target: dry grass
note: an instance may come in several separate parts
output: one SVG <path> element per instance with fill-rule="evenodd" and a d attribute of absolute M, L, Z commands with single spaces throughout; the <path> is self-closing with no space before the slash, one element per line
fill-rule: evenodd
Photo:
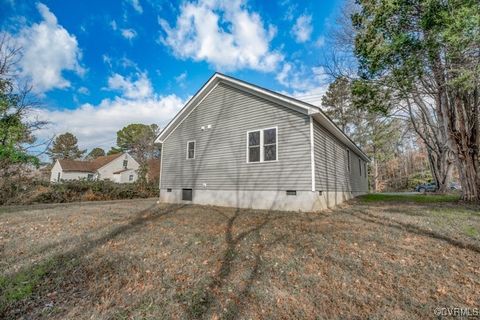
<path fill-rule="evenodd" d="M 330 212 L 310 214 L 232 209 L 213 207 L 155 205 L 153 200 L 134 200 L 118 202 L 11 208 L 0 213 L 0 318 L 99 319 L 241 319 L 332 318 L 415 319 L 432 318 L 435 306 L 480 307 L 480 217 L 477 209 L 442 203 L 434 204 L 365 203 L 357 201 Z"/>

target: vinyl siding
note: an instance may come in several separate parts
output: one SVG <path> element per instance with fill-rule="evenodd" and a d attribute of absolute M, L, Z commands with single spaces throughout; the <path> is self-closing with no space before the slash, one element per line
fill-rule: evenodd
<path fill-rule="evenodd" d="M 184 188 L 220 190 L 311 190 L 311 174 L 309 128 L 309 117 L 298 112 L 229 86 L 220 82 L 206 97 L 165 140 L 162 146 L 162 157 L 161 188 Z M 277 126 L 278 162 L 247 163 L 247 131 Z M 186 160 L 187 141 L 195 140 L 195 160 Z M 202 131 L 200 127 L 209 125 L 213 128 Z"/>
<path fill-rule="evenodd" d="M 314 120 L 314 144 L 315 166 L 315 178 L 316 190 L 329 191 L 368 192 L 368 183 L 364 171 L 364 161 L 361 160 L 362 169 L 361 176 L 358 165 L 358 161 L 360 157 L 350 149 L 351 172 L 347 171 L 347 147 Z"/>

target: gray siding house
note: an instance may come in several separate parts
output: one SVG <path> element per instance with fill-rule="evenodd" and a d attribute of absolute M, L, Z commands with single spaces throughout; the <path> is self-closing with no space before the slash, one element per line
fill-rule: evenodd
<path fill-rule="evenodd" d="M 160 174 L 160 201 L 168 203 L 190 203 L 262 209 L 313 211 L 331 207 L 355 196 L 368 192 L 367 167 L 368 157 L 317 107 L 216 72 L 208 81 L 159 134 L 156 140 L 162 146 Z"/>

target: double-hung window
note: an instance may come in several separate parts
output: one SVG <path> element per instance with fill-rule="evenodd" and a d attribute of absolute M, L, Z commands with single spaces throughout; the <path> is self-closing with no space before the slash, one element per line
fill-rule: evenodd
<path fill-rule="evenodd" d="M 195 141 L 188 141 L 187 144 L 187 159 L 195 159 Z"/>
<path fill-rule="evenodd" d="M 265 129 L 257 130 L 247 132 L 247 163 L 255 162 L 259 162 L 276 161 L 277 159 L 278 142 L 277 139 L 277 128 L 269 128 Z"/>

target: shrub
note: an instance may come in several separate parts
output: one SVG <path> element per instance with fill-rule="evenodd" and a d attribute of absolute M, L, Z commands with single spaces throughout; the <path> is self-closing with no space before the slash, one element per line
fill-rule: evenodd
<path fill-rule="evenodd" d="M 124 199 L 143 198 L 154 197 L 158 195 L 158 186 L 151 184 L 140 184 L 136 183 L 130 184 L 120 184 L 109 181 L 94 181 L 80 180 L 64 181 L 61 183 L 53 183 L 42 181 L 24 179 L 7 185 L 3 184 L 0 193 L 0 205 L 13 204 L 54 203 L 60 203 L 78 201 L 115 200 Z"/>

